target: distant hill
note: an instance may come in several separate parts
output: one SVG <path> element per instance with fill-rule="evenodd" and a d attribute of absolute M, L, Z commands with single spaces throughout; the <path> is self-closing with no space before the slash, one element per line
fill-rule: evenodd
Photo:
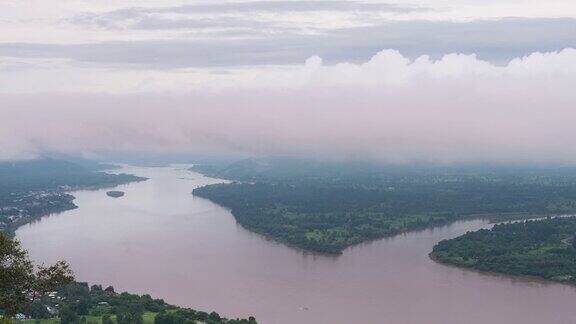
<path fill-rule="evenodd" d="M 204 163 L 196 164 L 190 169 L 206 175 L 241 181 L 271 181 L 275 180 L 290 181 L 307 179 L 354 180 L 364 181 L 370 179 L 382 180 L 400 178 L 418 178 L 419 182 L 424 177 L 440 177 L 446 180 L 450 178 L 504 177 L 508 178 L 521 177 L 527 180 L 526 176 L 542 176 L 560 178 L 567 176 L 576 176 L 576 166 L 525 164 L 445 164 L 415 163 L 403 164 L 370 162 L 366 161 L 328 160 L 310 159 L 287 157 L 259 157 L 239 160 L 234 162 Z"/>
<path fill-rule="evenodd" d="M 116 175 L 99 172 L 94 172 L 95 166 L 89 167 L 66 161 L 50 159 L 35 160 L 11 162 L 0 162 L 0 192 L 16 192 L 32 190 L 44 190 L 55 189 L 62 186 L 76 187 L 79 186 L 100 186 L 106 184 L 112 185 L 134 181 L 146 180 L 144 178 L 123 174 Z"/>

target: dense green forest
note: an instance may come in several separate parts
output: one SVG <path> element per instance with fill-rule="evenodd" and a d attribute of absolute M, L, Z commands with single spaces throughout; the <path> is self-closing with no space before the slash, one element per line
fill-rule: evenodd
<path fill-rule="evenodd" d="M 19 226 L 34 219 L 48 214 L 76 208 L 73 202 L 74 197 L 65 192 L 76 189 L 95 189 L 109 187 L 136 181 L 142 181 L 146 178 L 125 174 L 110 174 L 98 171 L 105 165 L 98 165 L 94 163 L 85 163 L 79 164 L 60 160 L 48 159 L 40 159 L 27 161 L 7 162 L 0 162 L 0 231 L 13 231 Z"/>
<path fill-rule="evenodd" d="M 360 163 L 323 162 L 276 158 L 278 159 L 251 159 L 238 162 L 228 166 L 195 166 L 193 170 L 212 176 L 233 180 L 233 183 L 206 186 L 194 190 L 193 194 L 213 201 L 230 209 L 239 223 L 246 228 L 289 244 L 308 250 L 331 253 L 339 253 L 348 246 L 364 241 L 398 233 L 404 231 L 450 222 L 464 217 L 503 216 L 525 217 L 576 212 L 576 168 L 525 166 L 452 166 L 384 165 Z"/>
<path fill-rule="evenodd" d="M 439 242 L 434 248 L 430 256 L 441 262 L 484 271 L 496 272 L 514 275 L 523 275 L 534 276 L 557 281 L 576 283 L 576 218 L 557 217 L 550 219 L 520 222 L 496 225 L 490 230 L 486 229 L 468 233 L 460 237 Z"/>

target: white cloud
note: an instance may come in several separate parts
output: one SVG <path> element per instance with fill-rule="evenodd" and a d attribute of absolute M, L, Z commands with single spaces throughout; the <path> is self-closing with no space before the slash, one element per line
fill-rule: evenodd
<path fill-rule="evenodd" d="M 25 158 L 44 151 L 91 152 L 118 150 L 233 152 L 272 154 L 356 156 L 394 160 L 551 160 L 576 162 L 576 151 L 571 142 L 576 136 L 571 121 L 575 119 L 576 50 L 553 51 L 576 46 L 576 5 L 573 0 L 503 0 L 279 1 L 91 0 L 7 0 L 0 2 L 0 158 Z M 396 48 L 376 54 L 382 48 Z"/>
<path fill-rule="evenodd" d="M 535 51 L 548 52 L 576 46 L 576 19 L 532 19 L 511 18 L 496 20 L 480 20 L 466 23 L 417 21 L 383 23 L 379 25 L 328 30 L 310 34 L 300 33 L 298 26 L 265 28 L 260 23 L 250 22 L 243 29 L 226 28 L 216 31 L 208 28 L 204 37 L 181 40 L 168 38 L 159 40 L 138 40 L 106 42 L 99 41 L 75 44 L 21 43 L 0 43 L 0 55 L 26 59 L 65 59 L 94 68 L 89 74 L 108 69 L 120 70 L 143 69 L 165 70 L 169 74 L 173 69 L 225 68 L 232 69 L 270 65 L 289 65 L 298 63 L 313 55 L 319 55 L 329 64 L 341 62 L 360 62 L 369 59 L 372 54 L 383 48 L 396 48 L 411 59 L 427 53 L 436 59 L 447 53 L 476 53 L 479 58 L 502 64 L 514 57 L 526 55 Z M 223 22 L 219 20 L 209 22 L 219 24 Z"/>
<path fill-rule="evenodd" d="M 376 25 L 386 22 L 418 20 L 456 22 L 504 18 L 511 17 L 538 18 L 576 18 L 576 5 L 573 0 L 397 0 L 390 1 L 372 0 L 337 0 L 293 1 L 200 0 L 196 1 L 174 0 L 128 0 L 120 1 L 98 0 L 61 0 L 57 1 L 35 0 L 5 0 L 0 2 L 0 42 L 48 43 L 53 44 L 88 43 L 93 42 L 174 39 L 183 40 L 201 36 L 202 32 L 196 29 L 191 21 L 219 20 L 226 17 L 243 21 L 254 20 L 261 23 L 273 23 L 280 26 L 296 26 L 306 32 L 312 29 L 328 30 Z M 188 21 L 188 28 L 183 28 L 187 23 L 180 24 L 180 28 L 135 30 L 129 27 L 135 23 L 151 26 L 150 20 L 159 18 Z M 95 23 L 77 24 L 81 21 Z"/>
<path fill-rule="evenodd" d="M 497 66 L 470 55 L 448 55 L 436 62 L 424 56 L 412 61 L 393 51 L 382 51 L 363 64 L 324 65 L 320 58 L 312 58 L 300 67 L 267 69 L 235 81 L 223 75 L 221 79 L 197 85 L 189 91 L 176 94 L 74 94 L 2 95 L 0 113 L 0 157 L 13 158 L 44 151 L 72 152 L 121 150 L 141 150 L 157 152 L 235 152 L 262 154 L 278 154 L 364 157 L 398 161 L 415 160 L 452 161 L 576 161 L 576 148 L 572 142 L 576 136 L 575 119 L 576 49 L 567 49 L 560 52 L 534 54 L 514 60 L 505 66 Z"/>

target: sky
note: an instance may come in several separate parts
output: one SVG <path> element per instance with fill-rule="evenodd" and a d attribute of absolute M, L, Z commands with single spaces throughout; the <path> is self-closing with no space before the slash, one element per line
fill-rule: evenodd
<path fill-rule="evenodd" d="M 570 122 L 576 119 L 576 27 L 576 3 L 572 0 L 425 0 L 358 1 L 354 0 L 271 1 L 79 0 L 1 0 L 0 5 L 0 160 L 31 158 L 50 152 L 100 156 L 103 152 L 126 151 L 173 153 L 284 155 L 406 161 L 459 162 L 477 161 L 504 162 L 576 162 L 576 129 Z"/>

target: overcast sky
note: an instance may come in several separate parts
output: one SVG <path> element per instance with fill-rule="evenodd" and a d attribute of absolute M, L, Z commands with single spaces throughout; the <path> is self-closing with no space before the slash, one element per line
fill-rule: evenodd
<path fill-rule="evenodd" d="M 48 151 L 94 154 L 109 150 L 345 156 L 363 157 L 397 161 L 420 160 L 448 161 L 479 160 L 576 162 L 576 149 L 570 144 L 576 137 L 576 131 L 567 121 L 576 120 L 576 96 L 572 90 L 576 76 L 576 18 L 575 0 L 426 0 L 368 1 L 343 0 L 287 1 L 220 1 L 4 0 L 0 2 L 0 159 L 29 158 Z"/>

